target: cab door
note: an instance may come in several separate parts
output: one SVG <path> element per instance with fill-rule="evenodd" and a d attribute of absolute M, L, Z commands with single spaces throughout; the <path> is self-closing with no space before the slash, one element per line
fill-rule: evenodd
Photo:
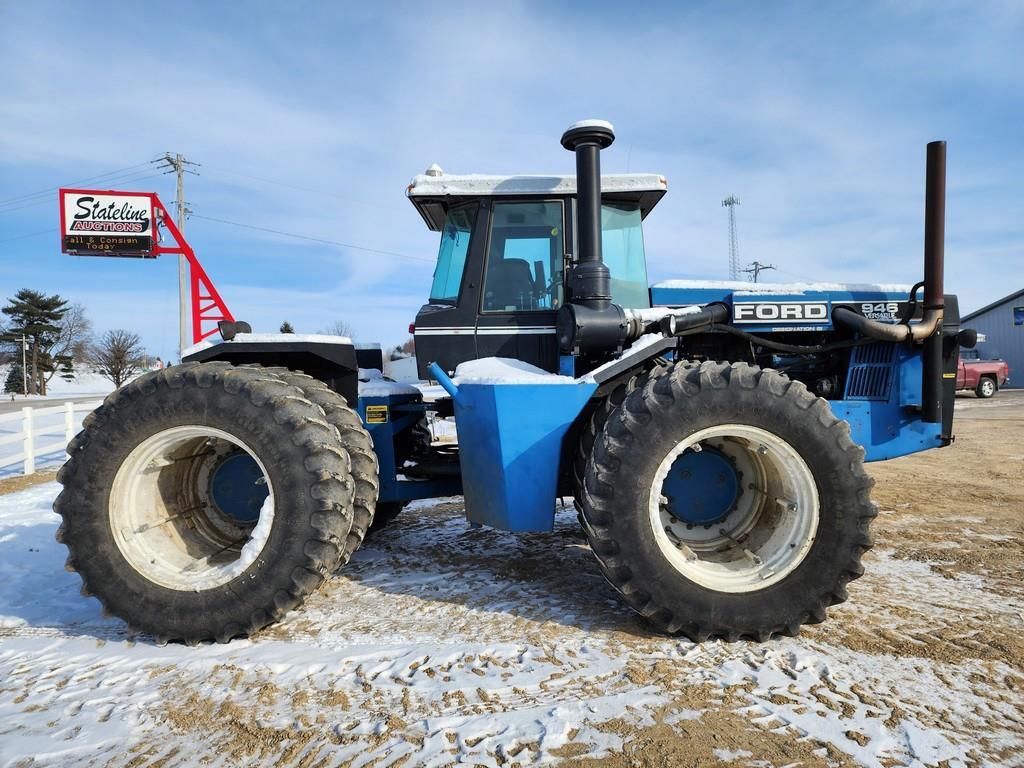
<path fill-rule="evenodd" d="M 555 324 L 557 312 L 564 300 L 564 265 L 568 249 L 565 204 L 563 200 L 496 200 L 492 203 L 484 274 L 476 330 L 478 356 L 515 358 L 552 372 L 558 371 L 558 350 Z"/>

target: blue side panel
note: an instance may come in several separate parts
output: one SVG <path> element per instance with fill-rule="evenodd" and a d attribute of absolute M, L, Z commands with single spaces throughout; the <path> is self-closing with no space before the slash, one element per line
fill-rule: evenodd
<path fill-rule="evenodd" d="M 852 440 L 864 448 L 866 461 L 880 461 L 939 447 L 943 444 L 940 438 L 941 425 L 922 422 L 919 413 L 888 402 L 846 400 L 842 401 L 828 401 L 836 417 L 850 422 Z"/>
<path fill-rule="evenodd" d="M 850 361 L 844 400 L 829 401 L 835 416 L 850 422 L 852 440 L 864 448 L 866 461 L 885 460 L 941 446 L 941 425 L 922 422 L 920 414 L 922 370 L 920 351 L 898 344 L 878 343 L 855 348 Z"/>
<path fill-rule="evenodd" d="M 454 399 L 467 518 L 472 522 L 512 531 L 551 531 L 553 527 L 558 474 L 564 436 L 597 388 L 597 384 L 582 382 L 566 384 L 464 384 L 459 386 Z"/>

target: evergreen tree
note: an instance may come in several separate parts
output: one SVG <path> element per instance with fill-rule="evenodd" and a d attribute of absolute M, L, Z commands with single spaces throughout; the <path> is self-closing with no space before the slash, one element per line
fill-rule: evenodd
<path fill-rule="evenodd" d="M 68 302 L 56 294 L 50 296 L 30 289 L 20 289 L 1 311 L 11 319 L 7 330 L 9 334 L 28 336 L 30 358 L 29 367 L 29 394 L 46 394 L 46 381 L 58 365 L 50 351 L 60 341 L 62 319 L 69 309 Z"/>
<path fill-rule="evenodd" d="M 4 390 L 5 393 L 22 393 L 24 384 L 22 367 L 20 363 L 12 363 L 5 381 Z"/>
<path fill-rule="evenodd" d="M 294 334 L 295 332 L 293 327 L 290 322 L 286 320 L 281 325 L 279 329 L 279 333 L 290 334 Z"/>

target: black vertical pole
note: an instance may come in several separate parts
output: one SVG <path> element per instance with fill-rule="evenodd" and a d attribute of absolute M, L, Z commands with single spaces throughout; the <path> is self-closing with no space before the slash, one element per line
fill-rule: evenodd
<path fill-rule="evenodd" d="M 576 163 L 577 193 L 577 205 L 578 261 L 602 261 L 600 169 L 600 148 L 596 140 L 577 140 L 574 147 Z"/>
<path fill-rule="evenodd" d="M 561 145 L 576 154 L 577 208 L 577 230 L 578 236 L 577 261 L 568 278 L 572 303 L 603 311 L 611 304 L 610 273 L 602 258 L 600 151 L 614 142 L 613 127 L 605 121 L 589 120 L 572 125 L 562 136 Z"/>
<path fill-rule="evenodd" d="M 924 262 L 924 309 L 944 310 L 944 236 L 945 212 L 946 144 L 943 140 L 927 144 Z M 934 335 L 924 341 L 922 365 L 922 417 L 924 422 L 937 423 L 941 421 L 942 405 L 942 330 L 941 325 Z"/>

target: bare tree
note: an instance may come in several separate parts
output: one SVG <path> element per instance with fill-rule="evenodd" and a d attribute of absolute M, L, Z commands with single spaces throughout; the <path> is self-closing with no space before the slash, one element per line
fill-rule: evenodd
<path fill-rule="evenodd" d="M 323 330 L 321 332 L 322 334 L 354 338 L 354 330 L 350 324 L 343 320 L 337 320 L 329 325 Z"/>
<path fill-rule="evenodd" d="M 85 307 L 79 303 L 71 303 L 60 321 L 57 337 L 49 352 L 56 364 L 53 369 L 45 377 L 46 384 L 59 372 L 66 380 L 74 377 L 74 363 L 86 361 L 89 356 L 89 349 L 92 342 L 92 323 L 86 315 Z"/>
<path fill-rule="evenodd" d="M 119 388 L 136 373 L 141 370 L 143 350 L 138 334 L 122 329 L 107 331 L 91 348 L 90 361 L 97 369 L 100 374 L 111 381 Z"/>

